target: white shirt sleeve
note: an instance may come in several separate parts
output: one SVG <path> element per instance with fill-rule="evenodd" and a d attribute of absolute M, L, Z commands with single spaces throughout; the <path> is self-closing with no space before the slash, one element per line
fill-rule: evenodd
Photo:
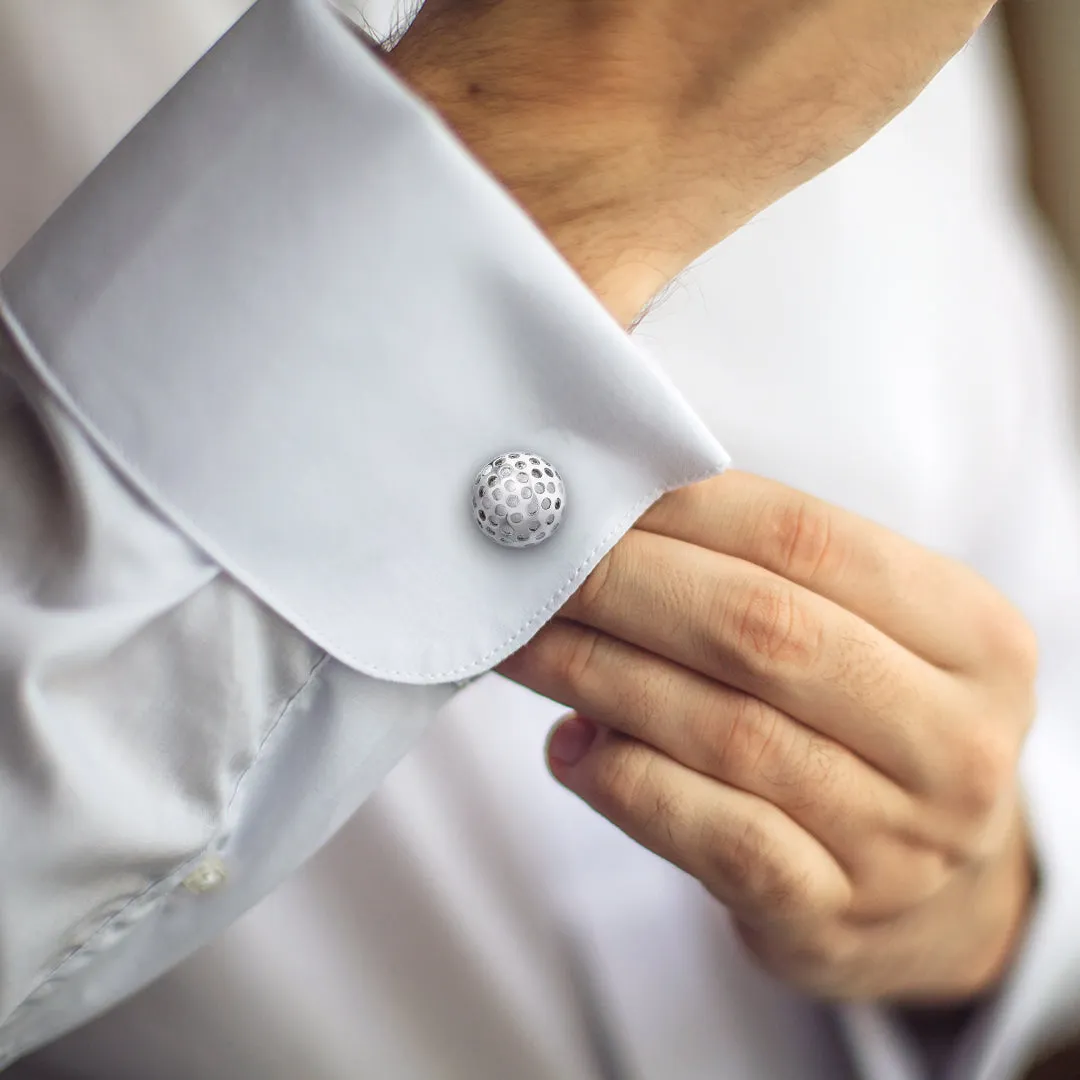
<path fill-rule="evenodd" d="M 652 362 L 639 353 L 510 198 L 318 0 L 261 0 L 110 156 L 0 275 L 0 1067 L 98 1013 L 176 963 L 253 905 L 324 842 L 412 744 L 454 683 L 496 665 L 543 624 L 645 507 L 664 491 L 719 471 L 727 457 Z M 513 448 L 542 453 L 563 472 L 569 505 L 560 534 L 532 550 L 502 550 L 479 533 L 469 515 L 470 480 L 484 461 Z"/>

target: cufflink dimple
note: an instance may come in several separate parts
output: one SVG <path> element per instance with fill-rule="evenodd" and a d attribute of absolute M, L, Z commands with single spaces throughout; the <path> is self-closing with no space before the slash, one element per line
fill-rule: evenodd
<path fill-rule="evenodd" d="M 560 527 L 566 508 L 565 485 L 557 470 L 541 456 L 527 452 L 511 451 L 494 458 L 476 474 L 472 488 L 472 515 L 479 529 L 492 541 L 508 547 L 520 548 L 538 545 L 550 538 Z"/>

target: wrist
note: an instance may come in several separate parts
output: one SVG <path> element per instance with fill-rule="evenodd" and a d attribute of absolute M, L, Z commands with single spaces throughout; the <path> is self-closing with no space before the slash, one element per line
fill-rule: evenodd
<path fill-rule="evenodd" d="M 522 57 L 500 43 L 498 27 L 479 28 L 458 9 L 440 26 L 440 6 L 429 1 L 421 16 L 387 58 L 389 67 L 436 110 L 469 149 L 507 189 L 621 324 L 629 325 L 651 298 L 709 244 L 695 242 L 655 189 L 661 141 L 637 112 L 598 85 L 565 102 L 541 88 L 560 81 L 562 67 L 573 68 L 577 62 L 555 43 L 543 51 L 544 73 L 536 69 L 541 56 Z M 514 33 L 521 39 L 520 15 Z"/>

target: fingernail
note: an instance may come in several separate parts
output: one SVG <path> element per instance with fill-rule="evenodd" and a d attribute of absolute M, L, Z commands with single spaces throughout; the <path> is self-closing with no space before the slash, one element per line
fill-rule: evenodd
<path fill-rule="evenodd" d="M 547 752 L 549 761 L 567 767 L 575 766 L 581 761 L 594 741 L 597 733 L 597 726 L 590 721 L 576 715 L 571 715 L 554 729 L 549 739 Z"/>

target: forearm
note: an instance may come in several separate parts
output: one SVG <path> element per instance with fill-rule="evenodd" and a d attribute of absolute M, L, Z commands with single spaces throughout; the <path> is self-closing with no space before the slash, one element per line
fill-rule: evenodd
<path fill-rule="evenodd" d="M 655 292 L 696 258 L 778 198 L 855 149 L 909 102 L 952 53 L 964 43 L 991 6 L 988 0 L 876 0 L 835 0 L 813 5 L 793 5 L 785 0 L 742 0 L 704 8 L 681 0 L 630 3 L 504 0 L 483 4 L 430 0 L 389 59 L 399 74 L 439 110 L 465 142 L 526 209 L 619 320 L 628 323 Z"/>
<path fill-rule="evenodd" d="M 581 78 L 568 80 L 570 72 L 589 66 L 586 41 L 575 42 L 575 55 L 559 43 L 550 25 L 558 5 L 517 13 L 504 25 L 495 10 L 488 17 L 448 4 L 428 3 L 415 24 L 388 57 L 389 65 L 423 97 L 436 106 L 462 140 L 517 199 L 621 324 L 627 325 L 656 292 L 689 261 L 675 228 L 668 229 L 665 255 L 658 252 L 651 220 L 661 212 L 658 205 L 649 206 L 646 195 L 656 137 L 647 135 L 631 107 L 618 108 L 618 88 L 583 87 Z M 549 41 L 552 47 L 530 52 L 529 43 Z M 538 92 L 538 84 L 562 87 L 559 93 Z"/>

